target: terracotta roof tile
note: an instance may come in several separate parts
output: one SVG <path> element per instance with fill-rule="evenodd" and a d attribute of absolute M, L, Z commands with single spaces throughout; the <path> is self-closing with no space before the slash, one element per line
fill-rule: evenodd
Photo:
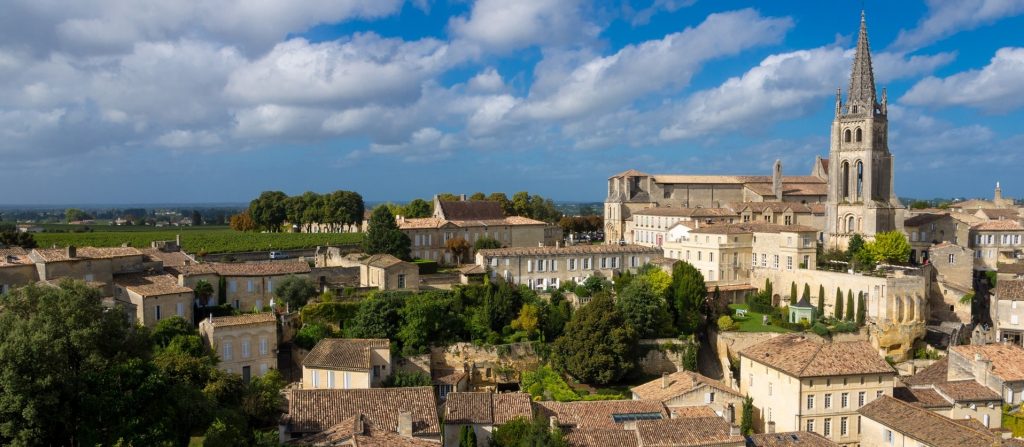
<path fill-rule="evenodd" d="M 909 386 L 920 385 L 925 385 L 947 381 L 948 373 L 948 357 L 943 357 L 926 367 L 917 371 L 917 373 L 911 376 L 901 378 L 902 381 Z"/>
<path fill-rule="evenodd" d="M 637 422 L 636 426 L 641 445 L 645 447 L 697 447 L 721 445 L 743 445 L 745 438 L 737 432 L 733 435 L 731 425 L 723 418 L 715 416 L 694 418 L 654 420 L 642 420 Z"/>
<path fill-rule="evenodd" d="M 1024 263 L 999 263 L 997 266 L 998 273 L 1003 274 L 1020 275 L 1024 275 Z"/>
<path fill-rule="evenodd" d="M 857 410 L 864 417 L 869 418 L 904 435 L 934 447 L 990 447 L 996 435 L 989 431 L 973 429 L 927 409 L 921 408 L 888 396 L 881 396 Z"/>
<path fill-rule="evenodd" d="M 80 247 L 75 249 L 76 253 L 75 259 L 67 257 L 67 248 L 37 248 L 31 252 L 39 257 L 39 261 L 46 262 L 57 262 L 87 259 L 109 259 L 121 257 L 137 256 L 141 256 L 142 252 L 139 249 L 131 247 Z"/>
<path fill-rule="evenodd" d="M 700 234 L 733 234 L 756 233 L 806 232 L 817 232 L 821 230 L 809 226 L 795 225 L 785 225 L 762 223 L 738 223 L 736 224 L 731 224 L 707 226 L 692 230 L 691 233 Z"/>
<path fill-rule="evenodd" d="M 559 425 L 570 427 L 604 429 L 621 428 L 623 423 L 614 421 L 613 415 L 655 414 L 663 418 L 670 417 L 661 401 L 645 400 L 610 400 L 608 401 L 593 401 L 559 402 L 548 401 L 536 402 L 538 412 L 547 419 L 553 416 L 557 417 Z"/>
<path fill-rule="evenodd" d="M 183 266 L 189 263 L 193 263 L 196 261 L 185 253 L 180 251 L 168 252 L 153 248 L 141 249 L 143 254 L 147 257 L 161 261 L 165 267 L 179 266 Z"/>
<path fill-rule="evenodd" d="M 178 284 L 177 278 L 171 275 L 160 273 L 162 274 L 138 274 L 118 275 L 114 277 L 114 283 L 130 291 L 145 297 L 185 293 L 193 293 L 192 289 Z"/>
<path fill-rule="evenodd" d="M 949 401 L 930 386 L 923 388 L 911 388 L 900 386 L 894 387 L 893 396 L 898 399 L 905 402 L 928 409 L 941 408 L 949 408 L 953 406 L 953 403 Z"/>
<path fill-rule="evenodd" d="M 317 433 L 330 428 L 347 419 L 362 414 L 366 422 L 374 427 L 385 428 L 397 427 L 399 412 L 408 411 L 412 413 L 414 435 L 439 435 L 440 431 L 433 387 L 412 387 L 408 388 L 332 389 L 292 389 L 289 394 L 288 413 L 284 419 L 295 433 Z"/>
<path fill-rule="evenodd" d="M 432 382 L 435 385 L 445 384 L 452 385 L 458 384 L 460 382 L 466 377 L 466 373 L 452 369 L 435 369 L 431 370 Z"/>
<path fill-rule="evenodd" d="M 793 446 L 808 447 L 836 447 L 839 445 L 815 433 L 803 431 L 797 432 L 789 432 L 769 434 L 755 434 L 748 437 L 750 447 L 789 447 Z"/>
<path fill-rule="evenodd" d="M 1024 300 L 1024 280 L 1018 279 L 1003 279 L 997 281 L 995 292 L 995 297 L 1000 300 Z"/>
<path fill-rule="evenodd" d="M 220 276 L 279 276 L 297 274 L 308 274 L 311 270 L 307 262 L 299 260 L 286 260 L 282 261 L 253 262 L 237 263 L 213 263 L 209 264 Z"/>
<path fill-rule="evenodd" d="M 495 201 L 479 200 L 470 200 L 466 201 L 439 201 L 440 209 L 440 216 L 445 219 L 452 220 L 480 220 L 503 219 L 505 216 L 500 203 Z"/>
<path fill-rule="evenodd" d="M 839 375 L 870 374 L 895 374 L 895 370 L 877 354 L 876 350 L 868 342 L 848 342 L 818 343 L 796 333 L 779 336 L 742 350 L 741 355 L 777 369 L 796 377 L 821 377 Z"/>
<path fill-rule="evenodd" d="M 469 424 L 502 425 L 516 418 L 530 419 L 532 415 L 531 399 L 527 393 L 456 392 L 452 392 L 447 395 L 445 406 L 445 423 L 458 425 Z"/>
<path fill-rule="evenodd" d="M 950 352 L 963 356 L 969 361 L 973 362 L 976 354 L 992 362 L 992 373 L 1006 381 L 1024 381 L 1024 349 L 1019 346 L 1007 344 L 990 344 L 988 345 L 961 345 L 950 347 Z"/>
<path fill-rule="evenodd" d="M 388 268 L 403 263 L 404 261 L 390 254 L 374 254 L 360 261 L 361 264 L 373 267 Z"/>
<path fill-rule="evenodd" d="M 927 213 L 925 214 L 921 214 L 905 219 L 904 224 L 905 227 L 918 227 L 941 219 L 950 215 L 948 213 L 940 214 L 935 214 Z"/>
<path fill-rule="evenodd" d="M 390 349 L 390 343 L 389 339 L 353 339 L 327 338 L 321 340 L 309 353 L 303 361 L 303 366 L 310 368 L 341 369 L 355 369 L 368 370 L 372 368 L 371 355 L 372 349 Z"/>
<path fill-rule="evenodd" d="M 690 371 L 679 371 L 632 388 L 632 392 L 640 399 L 655 400 L 665 402 L 701 387 L 708 386 L 723 392 L 736 396 L 741 397 L 739 393 L 720 382 Z M 663 385 L 666 379 L 670 382 L 667 387 Z"/>
<path fill-rule="evenodd" d="M 698 406 L 674 407 L 669 410 L 673 418 L 696 418 L 715 417 L 719 417 L 715 410 L 709 406 L 703 405 Z"/>
<path fill-rule="evenodd" d="M 540 256 L 547 256 L 577 254 L 647 254 L 660 256 L 664 251 L 656 247 L 634 245 L 598 244 L 600 245 L 581 245 L 557 247 L 552 246 L 538 247 L 511 247 L 496 249 L 484 249 L 477 252 L 485 257 Z"/>
<path fill-rule="evenodd" d="M 1024 230 L 1024 227 L 1018 222 L 1014 220 L 991 220 L 976 224 L 971 227 L 972 230 L 981 231 L 1013 231 Z"/>
<path fill-rule="evenodd" d="M 250 325 L 269 324 L 276 324 L 276 315 L 271 312 L 262 312 L 260 313 L 251 313 L 231 316 L 213 317 L 211 321 L 214 328 Z"/>
<path fill-rule="evenodd" d="M 932 385 L 939 393 L 951 399 L 955 402 L 988 402 L 1001 400 L 1000 394 L 973 380 L 959 380 L 937 383 Z"/>
<path fill-rule="evenodd" d="M 635 431 L 631 430 L 617 429 L 570 429 L 565 431 L 564 440 L 569 447 L 607 447 L 611 446 L 620 447 L 639 447 L 639 441 Z"/>

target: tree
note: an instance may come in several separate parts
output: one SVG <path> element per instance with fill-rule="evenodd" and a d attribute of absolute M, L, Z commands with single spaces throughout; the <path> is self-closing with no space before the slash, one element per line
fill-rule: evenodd
<path fill-rule="evenodd" d="M 274 286 L 273 292 L 275 297 L 282 302 L 288 304 L 291 310 L 297 310 L 306 304 L 309 299 L 317 295 L 317 289 L 313 282 L 308 277 L 302 276 L 290 275 Z"/>
<path fill-rule="evenodd" d="M 250 426 L 263 427 L 274 425 L 279 419 L 281 407 L 287 403 L 281 392 L 286 382 L 278 370 L 272 369 L 266 373 L 251 380 L 241 403 L 241 409 L 250 421 Z"/>
<path fill-rule="evenodd" d="M 805 284 L 801 298 L 801 300 L 810 303 L 810 288 L 809 284 L 805 283 Z"/>
<path fill-rule="evenodd" d="M 369 226 L 363 244 L 364 251 L 369 254 L 389 254 L 403 260 L 410 260 L 410 248 L 411 242 L 408 236 L 400 231 L 393 215 L 386 207 L 378 206 L 374 210 L 369 221 Z"/>
<path fill-rule="evenodd" d="M 480 238 L 474 242 L 473 247 L 473 251 L 478 251 L 484 249 L 493 249 L 502 248 L 502 244 L 497 240 L 493 238 L 485 236 Z"/>
<path fill-rule="evenodd" d="M 18 232 L 16 228 L 10 230 L 6 229 L 0 233 L 0 247 L 11 246 L 15 246 L 27 249 L 37 248 L 37 244 L 32 234 L 25 232 Z"/>
<path fill-rule="evenodd" d="M 491 193 L 488 197 L 488 201 L 494 201 L 499 203 L 505 215 L 509 216 L 514 214 L 514 210 L 512 206 L 512 202 L 510 201 L 505 193 L 497 192 Z"/>
<path fill-rule="evenodd" d="M 69 208 L 65 210 L 65 218 L 68 223 L 73 222 L 87 220 L 92 219 L 92 216 L 80 209 L 74 208 Z"/>
<path fill-rule="evenodd" d="M 866 318 L 866 308 L 865 297 L 863 292 L 859 292 L 858 297 L 858 305 L 856 318 L 856 322 L 858 326 L 863 326 L 865 322 Z"/>
<path fill-rule="evenodd" d="M 825 316 L 825 289 L 823 285 L 819 285 L 819 289 L 817 305 L 817 311 L 818 316 L 823 317 Z"/>
<path fill-rule="evenodd" d="M 212 297 L 214 293 L 214 289 L 211 283 L 205 280 L 198 280 L 194 286 L 193 285 L 193 290 L 195 295 L 195 299 L 204 306 L 208 304 L 210 297 Z"/>
<path fill-rule="evenodd" d="M 191 213 L 191 217 L 192 225 L 194 226 L 198 226 L 203 224 L 203 221 L 201 213 L 197 210 L 193 210 Z"/>
<path fill-rule="evenodd" d="M 911 250 L 909 242 L 903 232 L 899 231 L 882 232 L 875 235 L 875 240 L 865 246 L 876 262 L 883 263 L 904 264 L 908 262 Z"/>
<path fill-rule="evenodd" d="M 541 325 L 543 329 L 544 340 L 554 340 L 563 333 L 565 326 L 571 318 L 572 312 L 572 305 L 565 299 L 561 292 L 556 291 L 551 294 L 549 301 L 544 305 L 542 315 L 542 321 Z"/>
<path fill-rule="evenodd" d="M 284 193 L 280 191 L 264 191 L 258 198 L 251 201 L 248 209 L 252 219 L 257 226 L 267 231 L 276 232 L 280 230 L 281 226 L 287 218 L 287 202 L 288 196 Z"/>
<path fill-rule="evenodd" d="M 559 428 L 551 429 L 547 421 L 538 416 L 531 421 L 520 417 L 496 427 L 492 433 L 490 445 L 494 447 L 568 447 Z"/>
<path fill-rule="evenodd" d="M 840 320 L 844 317 L 843 307 L 843 295 L 841 292 L 840 288 L 837 287 L 836 298 L 835 302 L 834 315 L 835 319 Z"/>
<path fill-rule="evenodd" d="M 631 325 L 640 338 L 654 338 L 662 336 L 675 336 L 671 316 L 668 311 L 667 304 L 663 297 L 655 292 L 653 286 L 643 276 L 632 281 L 617 298 L 616 307 L 628 325 Z"/>
<path fill-rule="evenodd" d="M 677 261 L 673 267 L 671 293 L 676 313 L 676 327 L 682 332 L 688 334 L 698 332 L 701 324 L 701 314 L 704 308 L 707 291 L 702 274 L 690 264 L 684 261 Z"/>
<path fill-rule="evenodd" d="M 246 446 L 245 438 L 239 426 L 234 423 L 217 418 L 210 426 L 205 435 L 203 442 L 203 447 L 242 447 Z"/>
<path fill-rule="evenodd" d="M 527 336 L 527 338 L 533 338 L 537 333 L 539 322 L 539 311 L 538 307 L 532 304 L 524 304 L 521 309 L 518 317 L 510 323 L 513 329 L 523 331 Z"/>
<path fill-rule="evenodd" d="M 846 258 L 851 259 L 864 248 L 866 242 L 862 236 L 858 233 L 854 233 L 850 238 L 848 242 L 848 246 L 846 252 Z"/>
<path fill-rule="evenodd" d="M 230 216 L 229 223 L 230 228 L 236 231 L 256 231 L 257 226 L 248 209 L 246 209 L 240 213 Z"/>
<path fill-rule="evenodd" d="M 552 352 L 556 364 L 578 380 L 592 384 L 606 384 L 619 380 L 635 366 L 633 351 L 637 341 L 637 335 L 633 327 L 628 325 L 615 306 L 611 297 L 604 293 L 599 293 L 591 301 L 576 311 L 566 326 L 565 333 L 554 342 Z"/>
<path fill-rule="evenodd" d="M 397 296 L 378 292 L 370 294 L 367 298 L 360 302 L 356 315 L 352 320 L 353 324 L 348 330 L 348 336 L 355 338 L 379 338 L 396 339 L 401 322 L 399 312 L 403 305 L 402 298 Z"/>
<path fill-rule="evenodd" d="M 433 214 L 432 204 L 422 199 L 417 198 L 409 202 L 403 209 L 405 217 L 410 218 L 422 218 L 429 217 Z"/>
<path fill-rule="evenodd" d="M 852 290 L 848 290 L 846 305 L 845 310 L 845 321 L 854 321 L 855 315 L 854 298 Z"/>
<path fill-rule="evenodd" d="M 477 439 L 475 431 L 472 426 L 463 425 L 460 430 L 459 447 L 477 447 Z"/>
<path fill-rule="evenodd" d="M 660 268 L 655 266 L 648 265 L 640 269 L 638 273 L 652 286 L 654 293 L 660 296 L 665 296 L 672 283 L 672 276 Z M 649 266 L 652 268 L 647 268 Z"/>
<path fill-rule="evenodd" d="M 403 352 L 407 355 L 413 355 L 426 353 L 430 346 L 445 344 L 453 340 L 453 336 L 459 329 L 459 319 L 452 310 L 452 301 L 450 297 L 440 293 L 421 293 L 409 296 L 399 313 L 402 319 L 402 324 L 398 331 L 397 336 L 402 345 Z"/>
<path fill-rule="evenodd" d="M 432 386 L 432 381 L 430 375 L 417 371 L 413 371 L 395 370 L 382 382 L 381 387 L 411 387 Z"/>
<path fill-rule="evenodd" d="M 455 237 L 445 241 L 445 248 L 455 259 L 457 264 L 461 264 L 464 256 L 468 256 L 471 248 L 471 246 L 466 240 L 461 237 Z"/>
<path fill-rule="evenodd" d="M 322 340 L 332 336 L 331 330 L 325 325 L 317 323 L 305 323 L 300 330 L 296 333 L 294 341 L 296 345 L 308 350 L 312 349 Z"/>
<path fill-rule="evenodd" d="M 153 344 L 160 347 L 167 347 L 173 339 L 180 336 L 192 334 L 195 330 L 190 323 L 183 318 L 175 316 L 159 320 L 152 332 L 151 337 Z"/>
<path fill-rule="evenodd" d="M 753 399 L 749 395 L 743 398 L 740 428 L 741 434 L 746 435 L 753 434 L 753 407 L 752 403 Z"/>
<path fill-rule="evenodd" d="M 790 296 L 790 304 L 792 305 L 797 303 L 797 286 L 795 282 L 795 281 L 791 283 Z"/>

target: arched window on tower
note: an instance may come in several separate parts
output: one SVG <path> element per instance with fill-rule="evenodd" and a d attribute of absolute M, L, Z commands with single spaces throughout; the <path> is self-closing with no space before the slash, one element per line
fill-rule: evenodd
<path fill-rule="evenodd" d="M 855 222 L 855 220 L 853 216 L 849 216 L 847 219 L 847 233 L 852 233 L 856 231 Z"/>
<path fill-rule="evenodd" d="M 862 161 L 856 161 L 856 197 L 859 199 L 863 197 L 863 165 Z"/>
<path fill-rule="evenodd" d="M 862 130 L 859 128 L 857 128 L 856 131 L 856 142 L 861 142 L 862 140 Z"/>
<path fill-rule="evenodd" d="M 841 196 L 844 200 L 849 198 L 850 182 L 850 168 L 849 163 L 844 161 L 842 165 L 842 171 Z"/>
<path fill-rule="evenodd" d="M 852 136 L 851 130 L 850 129 L 846 129 L 845 131 L 844 140 L 846 142 L 851 142 Z"/>

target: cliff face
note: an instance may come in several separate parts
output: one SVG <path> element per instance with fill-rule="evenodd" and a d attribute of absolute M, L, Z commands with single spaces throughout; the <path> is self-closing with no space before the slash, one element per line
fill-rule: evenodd
<path fill-rule="evenodd" d="M 926 330 L 924 321 L 902 322 L 881 321 L 870 325 L 869 332 L 872 343 L 883 352 L 885 356 L 890 356 L 894 361 L 899 362 L 913 359 L 915 341 L 924 337 Z"/>

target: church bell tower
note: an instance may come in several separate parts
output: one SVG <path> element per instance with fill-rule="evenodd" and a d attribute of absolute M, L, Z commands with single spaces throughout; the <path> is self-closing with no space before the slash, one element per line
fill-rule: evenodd
<path fill-rule="evenodd" d="M 903 208 L 893 191 L 893 159 L 888 147 L 887 97 L 884 88 L 879 102 L 876 93 L 865 17 L 863 11 L 845 104 L 842 100 L 841 90 L 837 89 L 835 101 L 835 116 L 832 124 L 829 163 L 829 183 L 827 209 L 827 239 L 829 247 L 845 249 L 851 235 L 860 234 L 870 240 L 877 233 L 896 230 L 897 209 Z"/>

